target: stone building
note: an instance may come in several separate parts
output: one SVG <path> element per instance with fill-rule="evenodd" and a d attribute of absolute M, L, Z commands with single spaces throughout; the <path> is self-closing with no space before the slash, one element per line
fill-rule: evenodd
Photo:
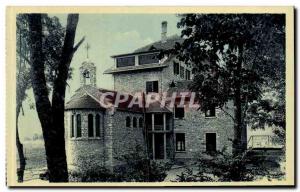
<path fill-rule="evenodd" d="M 189 93 L 188 86 L 193 77 L 192 68 L 176 60 L 175 56 L 165 57 L 161 59 L 157 58 L 160 51 L 172 48 L 176 42 L 181 43 L 183 39 L 176 35 L 167 37 L 167 23 L 163 21 L 162 26 L 161 40 L 150 44 L 129 53 L 111 56 L 114 60 L 114 67 L 106 70 L 103 74 L 112 74 L 114 81 L 113 91 L 96 87 L 96 66 L 91 62 L 85 61 L 80 69 L 81 81 L 81 86 L 75 93 L 65 107 L 66 126 L 67 156 L 69 167 L 83 167 L 89 165 L 109 166 L 113 167 L 123 163 L 117 160 L 120 156 L 131 152 L 134 146 L 141 145 L 148 151 L 151 159 L 158 160 L 181 160 L 192 159 L 204 152 L 211 152 L 222 150 L 232 153 L 233 123 L 227 113 L 232 113 L 231 102 L 223 109 L 212 108 L 203 113 L 196 108 L 190 108 L 188 103 L 184 99 L 184 107 L 178 105 L 180 92 L 185 92 Z M 151 93 L 158 93 L 161 99 L 166 92 L 167 98 L 175 97 L 175 105 L 171 106 L 169 102 L 163 108 L 159 99 L 146 107 L 144 103 L 142 107 L 137 104 L 129 107 L 136 93 L 141 93 L 144 98 Z M 114 105 L 118 93 L 127 93 L 129 100 L 119 105 Z M 109 92 L 114 94 L 102 101 L 100 97 Z M 191 94 L 186 94 L 186 99 L 191 98 Z"/>

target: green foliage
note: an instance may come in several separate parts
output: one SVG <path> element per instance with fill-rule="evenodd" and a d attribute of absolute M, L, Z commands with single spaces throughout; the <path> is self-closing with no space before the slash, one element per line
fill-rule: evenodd
<path fill-rule="evenodd" d="M 57 75 L 58 66 L 60 61 L 63 44 L 65 32 L 65 28 L 61 25 L 57 17 L 50 17 L 46 14 L 43 14 L 42 17 L 43 33 L 42 40 L 43 54 L 45 57 L 45 73 L 47 81 L 48 88 L 51 90 L 54 80 Z M 30 82 L 30 52 L 29 28 L 26 14 L 18 14 L 17 17 L 17 74 L 18 72 L 17 79 L 17 94 L 17 101 L 24 101 L 26 97 L 25 91 L 31 87 Z M 71 78 L 72 72 L 72 68 L 70 68 L 68 78 Z"/>
<path fill-rule="evenodd" d="M 170 169 L 171 165 L 167 163 L 151 161 L 147 156 L 144 149 L 141 145 L 136 145 L 132 152 L 124 155 L 117 159 L 120 160 L 118 161 L 124 162 L 124 166 L 120 167 L 116 172 L 117 172 L 122 175 L 123 179 L 127 181 L 148 182 L 154 182 L 163 181 L 166 176 L 167 176 L 166 171 Z"/>
<path fill-rule="evenodd" d="M 277 49 L 279 45 L 284 45 L 284 15 L 274 15 L 266 14 L 262 15 L 254 14 L 188 14 L 182 15 L 178 27 L 182 29 L 182 36 L 185 41 L 181 44 L 176 44 L 175 48 L 170 52 L 176 54 L 178 59 L 193 67 L 195 77 L 190 86 L 191 89 L 198 92 L 198 98 L 204 110 L 212 105 L 222 107 L 226 102 L 234 97 L 238 88 L 241 91 L 240 96 L 243 103 L 250 102 L 259 98 L 261 93 L 260 88 L 262 81 L 261 75 L 266 76 L 265 71 L 269 70 L 267 75 L 272 76 L 271 69 L 275 72 L 274 66 L 269 66 L 275 56 L 273 47 L 269 46 L 275 44 Z M 275 58 L 282 59 L 282 54 Z M 278 64 L 275 66 L 283 66 Z"/>
<path fill-rule="evenodd" d="M 213 106 L 223 108 L 229 100 L 233 100 L 235 111 L 233 116 L 235 136 L 234 141 L 235 148 L 237 148 L 242 137 L 242 129 L 245 125 L 246 113 L 250 105 L 250 112 L 262 108 L 269 110 L 268 107 L 274 107 L 276 115 L 270 116 L 269 111 L 259 113 L 257 112 L 252 115 L 247 114 L 247 122 L 254 121 L 260 126 L 266 123 L 281 124 L 285 124 L 284 103 L 279 103 L 285 99 L 274 105 L 261 97 L 265 94 L 262 87 L 270 82 L 276 84 L 281 84 L 281 88 L 276 90 L 278 92 L 285 89 L 284 80 L 281 82 L 285 74 L 285 14 L 183 14 L 178 24 L 178 28 L 182 28 L 181 35 L 184 40 L 182 44 L 176 43 L 173 49 L 162 52 L 161 57 L 165 54 L 170 55 L 176 55 L 177 59 L 193 67 L 194 78 L 189 87 L 193 91 L 197 93 L 196 97 L 200 104 L 202 112 Z M 249 119 L 253 117 L 253 121 Z"/>
<path fill-rule="evenodd" d="M 121 178 L 118 178 L 118 175 L 114 174 L 109 170 L 104 167 L 100 167 L 98 168 L 88 169 L 88 170 L 80 172 L 76 171 L 71 171 L 69 174 L 69 181 L 72 182 L 120 182 L 122 181 Z"/>
<path fill-rule="evenodd" d="M 238 181 L 252 181 L 261 178 L 266 177 L 271 180 L 272 179 L 280 179 L 284 177 L 284 173 L 280 172 L 280 166 L 277 159 L 268 159 L 263 156 L 256 156 L 247 152 L 234 156 L 222 152 L 218 152 L 213 155 L 209 155 L 204 153 L 200 155 L 193 168 L 186 168 L 186 170 L 177 176 L 176 181 L 196 182 L 211 181 L 219 181 L 223 182 Z M 197 169 L 194 168 L 197 167 Z"/>
<path fill-rule="evenodd" d="M 114 171 L 111 171 L 104 167 L 91 166 L 92 169 L 88 168 L 84 170 L 81 170 L 81 172 L 75 171 L 69 173 L 70 181 L 85 182 L 160 182 L 164 180 L 167 175 L 166 172 L 171 168 L 171 164 L 167 163 L 151 161 L 148 159 L 142 146 L 136 145 L 132 150 L 132 152 L 122 156 L 116 160 L 122 162 L 122 166 L 114 168 Z"/>

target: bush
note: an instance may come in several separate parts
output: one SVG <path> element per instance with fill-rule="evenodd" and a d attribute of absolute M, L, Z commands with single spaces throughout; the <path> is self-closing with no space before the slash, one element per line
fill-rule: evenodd
<path fill-rule="evenodd" d="M 116 182 L 121 181 L 120 178 L 118 178 L 116 174 L 112 173 L 111 171 L 104 167 L 100 167 L 98 168 L 94 168 L 79 172 L 80 171 L 73 171 L 69 173 L 69 181 L 72 182 Z"/>
<path fill-rule="evenodd" d="M 266 177 L 270 180 L 273 179 L 280 179 L 285 175 L 280 170 L 280 166 L 277 160 L 271 159 L 267 159 L 262 156 L 257 157 L 248 154 L 248 152 L 235 156 L 230 155 L 223 152 L 218 152 L 214 154 L 209 154 L 203 153 L 200 158 L 196 161 L 195 166 L 198 167 L 198 170 L 194 171 L 190 167 L 177 176 L 176 181 L 187 182 L 192 181 L 190 182 L 217 181 L 251 181 L 255 180 L 259 178 Z"/>
<path fill-rule="evenodd" d="M 104 167 L 100 167 L 96 168 L 93 165 L 93 169 L 85 169 L 80 172 L 76 171 L 69 172 L 69 180 L 75 182 L 159 182 L 164 180 L 167 175 L 166 172 L 171 168 L 171 164 L 167 163 L 151 161 L 150 160 L 145 153 L 145 152 L 141 146 L 137 145 L 132 151 L 131 153 L 122 156 L 117 159 L 118 161 L 125 163 L 121 166 L 115 168 L 113 172 Z"/>
<path fill-rule="evenodd" d="M 117 159 L 120 160 L 118 161 L 124 162 L 124 166 L 121 167 L 116 171 L 124 181 L 148 182 L 159 182 L 164 180 L 167 175 L 166 172 L 171 168 L 171 164 L 168 163 L 151 161 L 147 156 L 145 152 L 145 150 L 143 150 L 142 146 L 138 145 L 136 145 L 134 149 L 133 149 L 131 153 L 124 155 Z"/>

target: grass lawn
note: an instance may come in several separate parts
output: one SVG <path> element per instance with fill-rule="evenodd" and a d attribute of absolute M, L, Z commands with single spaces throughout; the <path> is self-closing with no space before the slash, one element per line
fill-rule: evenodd
<path fill-rule="evenodd" d="M 24 181 L 27 181 L 39 178 L 39 174 L 44 172 L 45 171 L 47 166 L 44 145 L 44 141 L 42 140 L 36 140 L 34 141 L 27 141 L 23 142 L 24 151 L 26 160 L 26 164 L 24 176 Z M 17 153 L 17 162 L 19 165 L 18 155 Z"/>

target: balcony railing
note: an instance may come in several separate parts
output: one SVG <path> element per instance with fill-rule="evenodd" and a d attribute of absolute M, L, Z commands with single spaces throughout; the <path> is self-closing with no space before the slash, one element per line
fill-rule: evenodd
<path fill-rule="evenodd" d="M 272 137 L 273 136 L 267 135 L 251 135 L 248 141 L 248 147 L 251 148 L 274 148 L 283 147 L 280 144 L 276 143 Z"/>

